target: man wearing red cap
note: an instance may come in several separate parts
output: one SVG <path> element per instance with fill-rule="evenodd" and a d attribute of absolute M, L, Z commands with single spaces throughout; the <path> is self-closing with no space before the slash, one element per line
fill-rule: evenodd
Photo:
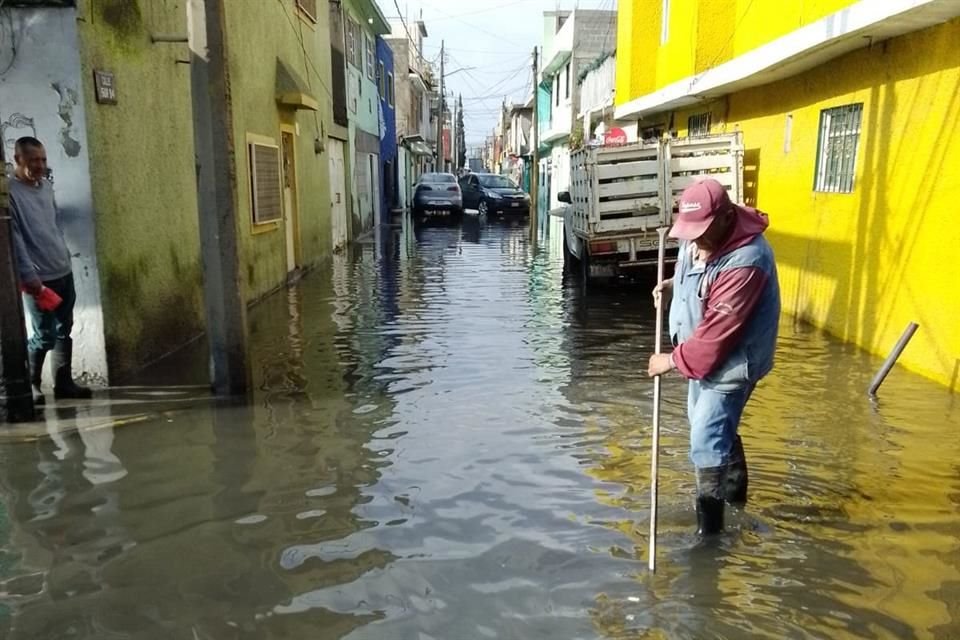
<path fill-rule="evenodd" d="M 740 506 L 747 501 L 747 466 L 738 428 L 743 409 L 758 381 L 772 370 L 780 310 L 780 294 L 773 251 L 763 235 L 768 225 L 767 217 L 757 210 L 732 203 L 725 188 L 716 180 L 707 179 L 688 187 L 680 198 L 678 215 L 669 235 L 681 241 L 674 277 L 659 284 L 653 293 L 659 307 L 662 291 L 673 291 L 669 320 L 673 353 L 651 355 L 647 372 L 653 377 L 676 369 L 689 380 L 687 415 L 690 423 L 690 457 L 696 469 L 698 533 L 706 536 L 723 530 L 724 502 Z"/>

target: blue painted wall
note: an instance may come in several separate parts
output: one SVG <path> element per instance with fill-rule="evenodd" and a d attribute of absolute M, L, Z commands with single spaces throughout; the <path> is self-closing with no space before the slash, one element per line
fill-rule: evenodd
<path fill-rule="evenodd" d="M 398 179 L 397 160 L 398 155 L 395 106 L 396 96 L 396 82 L 392 49 L 378 36 L 376 40 L 376 54 L 379 70 L 381 63 L 385 80 L 377 85 L 385 87 L 380 96 L 380 129 L 381 195 L 381 223 L 387 223 L 390 219 L 390 209 L 395 206 Z M 391 78 L 393 85 L 393 105 L 390 100 L 391 94 L 389 87 Z"/>

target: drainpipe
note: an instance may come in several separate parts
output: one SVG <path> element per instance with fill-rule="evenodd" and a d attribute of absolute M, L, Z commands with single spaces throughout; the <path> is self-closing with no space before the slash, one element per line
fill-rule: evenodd
<path fill-rule="evenodd" d="M 205 107 L 212 163 L 208 174 L 212 184 L 211 205 L 200 211 L 200 225 L 204 279 L 213 391 L 218 395 L 245 396 L 252 392 L 252 373 L 250 368 L 248 334 L 238 231 L 243 220 L 237 199 L 236 143 L 234 130 L 228 49 L 225 30 L 225 0 L 205 0 L 204 9 L 207 42 L 205 66 L 208 77 L 208 103 Z"/>

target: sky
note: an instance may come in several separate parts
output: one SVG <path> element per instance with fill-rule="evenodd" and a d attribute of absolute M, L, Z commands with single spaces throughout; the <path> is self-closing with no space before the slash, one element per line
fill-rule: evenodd
<path fill-rule="evenodd" d="M 447 91 L 463 95 L 465 131 L 468 146 L 480 145 L 491 134 L 498 117 L 499 107 L 505 96 L 508 101 L 521 102 L 529 98 L 532 88 L 532 50 L 542 44 L 543 12 L 559 9 L 616 9 L 616 0 L 395 0 L 376 0 L 387 18 L 398 17 L 397 4 L 410 25 L 422 14 L 429 36 L 425 39 L 424 56 L 439 65 L 441 41 L 445 41 L 446 57 L 445 71 Z"/>

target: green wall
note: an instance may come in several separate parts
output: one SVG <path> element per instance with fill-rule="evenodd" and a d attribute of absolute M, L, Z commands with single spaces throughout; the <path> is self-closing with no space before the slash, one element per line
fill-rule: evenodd
<path fill-rule="evenodd" d="M 297 13 L 294 2 L 238 2 L 227 5 L 227 45 L 229 50 L 239 204 L 242 213 L 238 231 L 242 244 L 242 264 L 248 301 L 253 301 L 283 285 L 286 280 L 286 239 L 283 223 L 270 227 L 254 226 L 252 222 L 247 143 L 248 134 L 270 138 L 280 145 L 282 124 L 294 125 L 299 131 L 296 140 L 301 266 L 311 267 L 331 254 L 331 233 L 328 154 L 314 152 L 314 142 L 318 137 L 324 145 L 332 120 L 329 36 L 329 27 L 326 3 L 322 3 L 318 22 L 314 23 Z M 279 107 L 276 101 L 276 65 L 279 57 L 309 85 L 311 95 L 321 103 L 320 111 L 297 111 Z"/>
<path fill-rule="evenodd" d="M 103 297 L 104 329 L 110 375 L 116 380 L 203 332 L 202 276 L 198 225 L 189 66 L 176 61 L 189 58 L 186 44 L 152 44 L 149 33 L 187 33 L 185 4 L 178 0 L 87 0 L 78 6 L 84 96 L 86 111 L 98 261 Z M 118 105 L 97 104 L 92 80 L 94 68 L 114 73 L 118 96 Z"/>

